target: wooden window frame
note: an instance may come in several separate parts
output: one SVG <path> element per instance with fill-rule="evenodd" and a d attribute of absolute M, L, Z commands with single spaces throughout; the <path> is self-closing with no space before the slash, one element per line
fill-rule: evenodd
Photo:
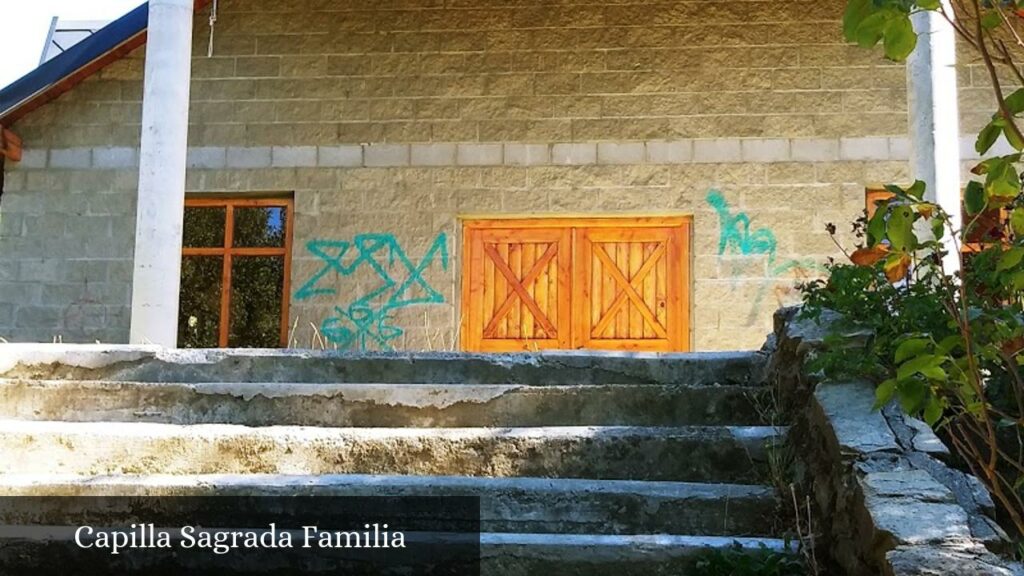
<path fill-rule="evenodd" d="M 608 228 L 653 229 L 678 229 L 679 237 L 666 246 L 666 259 L 679 259 L 681 288 L 668 306 L 678 309 L 677 325 L 669 327 L 669 339 L 678 342 L 679 351 L 689 352 L 693 351 L 692 324 L 693 288 L 692 282 L 693 252 L 693 217 L 689 215 L 621 215 L 576 217 L 569 215 L 545 215 L 534 217 L 477 214 L 461 217 L 463 264 L 461 270 L 460 337 L 461 349 L 465 351 L 480 351 L 479 342 L 471 336 L 469 325 L 475 315 L 471 312 L 474 290 L 470 275 L 470 267 L 474 265 L 472 243 L 467 240 L 473 230 L 532 229 L 571 228 L 571 262 L 579 262 L 582 250 L 581 231 Z M 581 335 L 584 326 L 583 313 L 579 308 L 585 302 L 580 293 L 586 290 L 577 279 L 584 267 L 573 264 L 569 267 L 571 290 L 568 347 L 544 348 L 558 350 L 574 350 L 583 349 L 637 351 L 643 346 L 615 346 L 616 342 L 603 346 Z M 655 346 L 644 350 L 654 352 L 677 352 Z M 522 347 L 510 346 L 496 351 L 523 351 Z"/>
<path fill-rule="evenodd" d="M 287 347 L 290 294 L 291 265 L 294 213 L 294 201 L 293 197 L 251 198 L 224 197 L 226 198 L 185 198 L 185 208 L 225 208 L 224 243 L 223 247 L 182 247 L 182 258 L 207 256 L 222 257 L 222 270 L 218 343 L 219 347 L 226 348 L 229 342 L 232 266 L 233 256 L 280 256 L 284 257 L 283 285 L 281 309 L 281 328 L 279 341 L 281 347 Z M 234 247 L 234 208 L 279 207 L 285 208 L 284 235 L 284 245 L 280 247 Z"/>

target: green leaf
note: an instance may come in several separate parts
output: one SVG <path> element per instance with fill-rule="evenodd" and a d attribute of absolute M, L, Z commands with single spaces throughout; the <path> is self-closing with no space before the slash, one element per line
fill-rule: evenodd
<path fill-rule="evenodd" d="M 1007 141 L 1014 149 L 1019 151 L 1024 150 L 1024 139 L 1008 124 L 1003 129 L 1003 133 Z"/>
<path fill-rule="evenodd" d="M 1024 271 L 1019 271 L 1012 274 L 1010 278 L 1010 282 L 1012 289 L 1019 291 L 1024 290 Z M 1024 355 L 1022 355 L 1018 358 L 1024 359 Z"/>
<path fill-rule="evenodd" d="M 984 175 L 1000 164 L 1008 162 L 1013 163 L 1018 163 L 1023 155 L 1019 153 L 1006 156 L 990 158 L 979 163 L 972 168 L 971 172 L 978 175 Z M 997 125 L 1001 128 L 1006 123 L 1001 119 L 994 119 L 993 123 Z"/>
<path fill-rule="evenodd" d="M 897 348 L 895 353 L 894 360 L 897 364 L 901 364 L 911 357 L 916 356 L 926 351 L 931 341 L 926 338 L 911 338 L 903 341 Z"/>
<path fill-rule="evenodd" d="M 1020 239 L 1024 238 L 1024 207 L 1017 207 L 1011 211 L 1009 219 L 1011 228 L 1016 236 Z"/>
<path fill-rule="evenodd" d="M 997 267 L 997 271 L 1003 271 L 1013 268 L 1019 264 L 1024 257 L 1024 248 L 1020 247 L 1014 247 L 1003 253 L 999 260 Z"/>
<path fill-rule="evenodd" d="M 931 222 L 931 226 L 932 234 L 935 240 L 940 240 L 944 237 L 945 233 L 945 225 L 944 221 L 938 218 L 933 218 Z"/>
<path fill-rule="evenodd" d="M 901 383 L 899 390 L 900 404 L 905 412 L 912 415 L 917 413 L 923 407 L 927 394 L 927 386 L 922 382 L 918 380 L 910 380 Z"/>
<path fill-rule="evenodd" d="M 926 189 L 926 183 L 920 180 L 916 180 L 913 185 L 906 189 L 906 194 L 911 197 L 919 201 L 923 200 Z"/>
<path fill-rule="evenodd" d="M 944 381 L 948 379 L 948 375 L 944 369 L 938 366 L 928 366 L 930 367 L 923 368 L 920 372 L 921 374 L 930 379 Z"/>
<path fill-rule="evenodd" d="M 884 30 L 884 49 L 886 57 L 895 61 L 904 61 L 914 50 L 918 40 L 917 35 L 913 28 L 909 15 L 905 14 L 900 14 L 890 19 Z"/>
<path fill-rule="evenodd" d="M 981 24 L 985 29 L 989 30 L 997 28 L 1002 22 L 1002 18 L 999 13 L 997 8 L 993 10 L 990 10 L 984 13 L 981 18 Z"/>
<path fill-rule="evenodd" d="M 995 143 L 1000 135 L 1003 131 L 1002 126 L 994 119 L 979 132 L 975 145 L 976 151 L 980 154 L 985 154 Z"/>
<path fill-rule="evenodd" d="M 957 334 L 947 336 L 947 337 L 940 341 L 937 347 L 937 352 L 947 355 L 959 346 L 962 340 L 961 336 Z"/>
<path fill-rule="evenodd" d="M 925 422 L 930 426 L 934 427 L 937 422 L 942 418 L 943 412 L 943 407 L 939 398 L 932 396 L 928 401 L 923 414 Z"/>
<path fill-rule="evenodd" d="M 1015 115 L 1024 112 L 1024 88 L 1020 88 L 1005 98 L 1004 102 L 1010 114 Z"/>
<path fill-rule="evenodd" d="M 869 247 L 872 247 L 884 240 L 886 228 L 886 218 L 891 206 L 887 201 L 879 204 L 878 208 L 868 224 L 866 232 Z"/>
<path fill-rule="evenodd" d="M 851 42 L 856 41 L 856 32 L 863 20 L 875 10 L 872 0 L 849 0 L 846 7 L 843 18 L 843 31 L 845 39 Z"/>
<path fill-rule="evenodd" d="M 876 390 L 876 400 L 874 406 L 874 410 L 878 410 L 888 404 L 892 399 L 896 391 L 896 385 L 897 383 L 895 379 L 887 379 L 880 384 Z"/>
<path fill-rule="evenodd" d="M 941 0 L 918 0 L 917 3 L 918 7 L 924 10 L 938 10 L 941 5 Z"/>
<path fill-rule="evenodd" d="M 968 215 L 974 215 L 978 214 L 984 210 L 986 202 L 984 187 L 982 184 L 976 181 L 970 181 L 966 186 L 964 194 L 965 207 Z"/>
<path fill-rule="evenodd" d="M 888 10 L 879 10 L 868 15 L 862 20 L 856 30 L 855 36 L 855 40 L 862 48 L 870 48 L 877 44 L 882 38 L 889 20 L 893 14 Z"/>
<path fill-rule="evenodd" d="M 900 366 L 897 371 L 897 379 L 901 381 L 908 379 L 926 369 L 941 365 L 945 358 L 940 356 L 929 354 L 924 354 L 911 358 Z"/>
<path fill-rule="evenodd" d="M 1019 174 L 1011 169 L 1007 178 L 1001 180 L 993 183 L 989 189 L 990 199 L 1000 205 L 1004 206 L 1008 204 L 1021 193 L 1021 183 Z"/>
<path fill-rule="evenodd" d="M 1020 193 L 1021 187 L 1020 178 L 1013 164 L 1009 161 L 1004 161 L 993 166 L 992 170 L 987 174 L 985 186 L 986 190 L 990 197 L 1002 200 L 1011 199 L 1015 197 Z"/>
<path fill-rule="evenodd" d="M 894 251 L 902 251 L 906 250 L 911 251 L 916 249 L 917 240 L 913 232 L 914 214 L 909 206 L 897 206 L 891 212 L 887 227 L 887 236 Z"/>

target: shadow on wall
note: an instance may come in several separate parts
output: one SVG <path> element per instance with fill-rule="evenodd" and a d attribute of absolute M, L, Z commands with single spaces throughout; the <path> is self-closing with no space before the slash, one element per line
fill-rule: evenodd
<path fill-rule="evenodd" d="M 311 240 L 306 246 L 307 251 L 321 261 L 323 265 L 293 294 L 297 302 L 329 297 L 337 303 L 334 307 L 335 314 L 322 320 L 319 331 L 326 342 L 342 350 L 393 350 L 395 341 L 405 335 L 405 330 L 395 323 L 394 312 L 411 307 L 443 304 L 445 299 L 443 294 L 431 286 L 424 276 L 424 272 L 436 263 L 448 271 L 449 257 L 447 234 L 440 232 L 422 259 L 415 264 L 392 233 L 357 234 L 352 240 Z M 340 282 L 358 272 L 369 273 L 380 283 L 375 289 L 360 295 L 341 289 Z M 350 294 L 354 298 L 344 303 L 345 296 Z"/>
<path fill-rule="evenodd" d="M 763 307 L 769 288 L 773 288 L 776 301 L 773 310 L 784 306 L 795 297 L 796 284 L 826 270 L 822 265 L 810 259 L 799 260 L 791 259 L 779 261 L 776 234 L 769 228 L 763 227 L 753 228 L 750 216 L 744 212 L 732 213 L 732 209 L 722 192 L 711 188 L 706 197 L 706 202 L 718 213 L 720 229 L 718 252 L 719 258 L 730 255 L 741 256 L 765 256 L 767 260 L 767 276 L 760 280 L 758 290 L 747 317 L 746 326 L 756 325 L 764 318 Z M 776 281 L 790 273 L 796 279 L 790 285 L 781 285 Z M 740 281 L 739 273 L 733 268 L 732 278 L 734 285 Z"/>

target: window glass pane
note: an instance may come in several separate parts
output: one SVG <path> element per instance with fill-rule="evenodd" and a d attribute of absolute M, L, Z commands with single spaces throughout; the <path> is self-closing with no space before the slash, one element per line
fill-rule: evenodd
<path fill-rule="evenodd" d="M 224 247 L 226 207 L 186 207 L 184 215 L 183 246 L 196 248 L 217 247 Z"/>
<path fill-rule="evenodd" d="M 214 348 L 218 347 L 223 257 L 207 257 L 183 257 L 182 262 L 182 276 L 180 292 L 180 303 L 178 325 L 178 346 L 184 348 Z"/>
<path fill-rule="evenodd" d="M 283 247 L 285 226 L 287 216 L 285 206 L 267 206 L 265 207 L 235 207 L 234 212 L 234 226 L 233 247 Z"/>
<path fill-rule="evenodd" d="M 284 256 L 264 257 L 245 257 L 235 256 L 232 262 L 230 322 L 229 347 L 240 347 L 276 348 L 281 345 L 280 338 L 284 275 Z"/>

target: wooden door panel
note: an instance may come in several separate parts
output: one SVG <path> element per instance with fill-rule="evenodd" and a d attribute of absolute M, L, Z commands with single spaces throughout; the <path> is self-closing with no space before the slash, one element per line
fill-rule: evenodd
<path fill-rule="evenodd" d="M 488 351 L 516 351 L 553 348 L 570 348 L 571 342 L 571 229 L 556 228 L 552 229 L 467 229 L 466 239 L 467 267 L 464 271 L 464 297 L 468 305 L 468 318 L 464 318 L 463 329 L 464 347 L 471 350 Z"/>
<path fill-rule="evenodd" d="M 580 348 L 632 350 L 673 351 L 688 349 L 688 322 L 684 291 L 688 283 L 685 262 L 685 228 L 674 227 L 652 228 L 631 229 L 581 228 L 576 231 L 576 273 L 574 346 Z"/>
<path fill-rule="evenodd" d="M 462 344 L 465 350 L 489 352 L 580 348 L 617 350 L 684 351 L 689 349 L 688 289 L 689 285 L 689 219 L 688 218 L 557 219 L 472 221 L 464 229 Z"/>

